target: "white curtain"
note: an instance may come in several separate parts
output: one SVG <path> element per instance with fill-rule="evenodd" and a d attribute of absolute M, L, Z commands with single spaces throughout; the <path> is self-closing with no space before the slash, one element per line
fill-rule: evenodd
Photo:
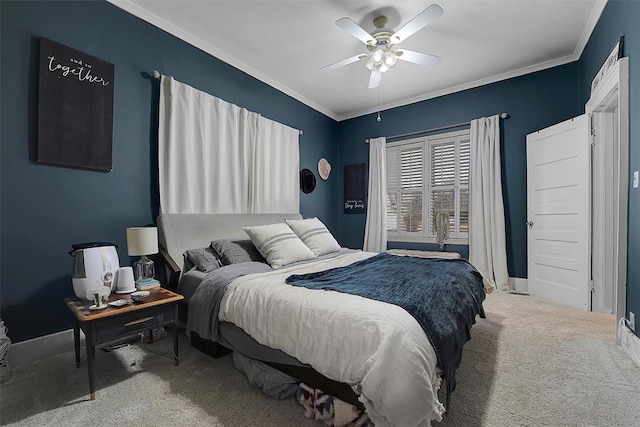
<path fill-rule="evenodd" d="M 386 137 L 370 139 L 368 199 L 367 214 L 366 218 L 365 235 L 363 250 L 373 252 L 382 252 L 386 250 L 387 246 L 387 228 L 386 219 L 387 185 L 386 150 Z"/>
<path fill-rule="evenodd" d="M 250 213 L 299 213 L 299 207 L 299 145 L 299 131 L 260 116 L 258 122 L 258 135 L 253 152 L 249 191 Z"/>
<path fill-rule="evenodd" d="M 259 115 L 176 81 L 172 77 L 162 76 L 160 89 L 159 128 L 159 167 L 160 211 L 165 213 L 299 213 L 298 172 L 298 131 L 264 118 Z M 268 185 L 282 185 L 284 190 L 267 192 Z M 278 207 L 277 212 L 273 210 L 274 205 Z"/>
<path fill-rule="evenodd" d="M 501 178 L 499 115 L 483 118 L 471 121 L 470 138 L 470 151 L 469 226 L 469 261 L 480 271 L 491 286 L 503 290 L 509 290 L 506 250 L 505 228 Z"/>

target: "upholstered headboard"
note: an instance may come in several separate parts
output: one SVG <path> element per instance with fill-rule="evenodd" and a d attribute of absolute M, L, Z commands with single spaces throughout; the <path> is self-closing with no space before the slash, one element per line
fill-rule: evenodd
<path fill-rule="evenodd" d="M 281 222 L 287 219 L 302 219 L 301 214 L 163 214 L 158 216 L 157 221 L 159 242 L 166 250 L 171 258 L 181 269 L 183 265 L 183 253 L 189 249 L 207 247 L 212 240 L 224 238 L 249 238 L 240 227 L 247 226 L 264 225 Z"/>

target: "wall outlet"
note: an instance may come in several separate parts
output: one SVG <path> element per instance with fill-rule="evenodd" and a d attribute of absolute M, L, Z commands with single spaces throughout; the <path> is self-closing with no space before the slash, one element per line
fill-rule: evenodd
<path fill-rule="evenodd" d="M 632 312 L 630 312 L 629 315 L 629 328 L 633 331 L 635 332 L 635 314 Z"/>

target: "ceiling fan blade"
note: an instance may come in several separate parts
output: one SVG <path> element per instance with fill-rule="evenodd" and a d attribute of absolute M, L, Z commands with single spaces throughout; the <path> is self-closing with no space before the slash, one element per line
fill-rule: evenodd
<path fill-rule="evenodd" d="M 371 74 L 368 86 L 369 89 L 375 88 L 379 86 L 381 79 L 382 73 L 376 69 L 371 70 Z"/>
<path fill-rule="evenodd" d="M 398 59 L 414 63 L 421 65 L 434 65 L 439 64 L 442 58 L 438 56 L 410 50 L 404 49 L 399 49 L 395 51 L 395 53 Z"/>
<path fill-rule="evenodd" d="M 354 56 L 320 68 L 319 71 L 325 72 L 333 70 L 338 68 L 358 61 L 367 57 L 369 55 L 365 54 L 360 54 Z"/>
<path fill-rule="evenodd" d="M 357 24 L 348 17 L 344 17 L 336 21 L 336 25 L 348 32 L 355 37 L 360 40 L 364 43 L 368 45 L 375 45 L 376 41 L 370 34 Z"/>
<path fill-rule="evenodd" d="M 444 12 L 440 6 L 436 4 L 432 4 L 412 19 L 396 32 L 394 34 L 391 38 L 392 43 L 398 43 L 406 39 L 415 33 L 440 17 Z"/>

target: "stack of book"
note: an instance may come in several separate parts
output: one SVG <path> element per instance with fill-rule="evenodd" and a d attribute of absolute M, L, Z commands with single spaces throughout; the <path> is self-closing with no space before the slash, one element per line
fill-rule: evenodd
<path fill-rule="evenodd" d="M 158 280 L 151 278 L 147 278 L 149 279 L 143 279 L 138 281 L 137 280 L 135 285 L 138 290 L 147 290 L 160 287 L 160 283 Z"/>

